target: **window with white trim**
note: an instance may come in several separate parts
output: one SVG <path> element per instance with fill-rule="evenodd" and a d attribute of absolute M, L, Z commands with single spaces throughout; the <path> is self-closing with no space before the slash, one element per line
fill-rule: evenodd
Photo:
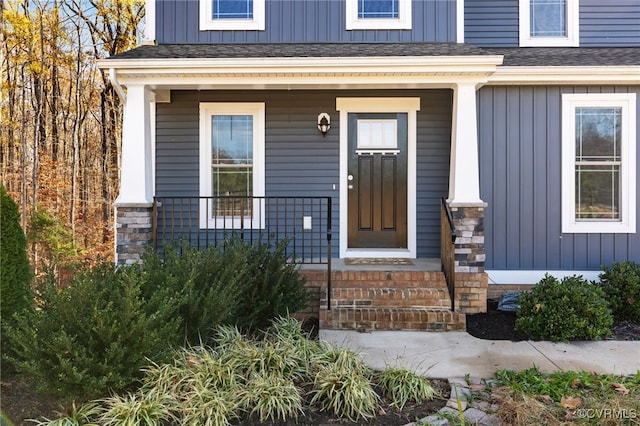
<path fill-rule="evenodd" d="M 411 15 L 411 0 L 346 0 L 346 30 L 373 29 L 411 29 L 412 20 Z"/>
<path fill-rule="evenodd" d="M 254 197 L 265 196 L 265 162 L 264 158 L 265 124 L 265 103 L 200 103 L 200 197 L 213 197 L 200 202 L 200 228 L 232 229 L 237 228 L 263 228 L 262 201 Z"/>
<path fill-rule="evenodd" d="M 200 0 L 200 30 L 265 30 L 265 0 Z"/>
<path fill-rule="evenodd" d="M 635 233 L 636 207 L 636 94 L 562 94 L 562 233 Z"/>
<path fill-rule="evenodd" d="M 533 46 L 546 47 L 561 46 L 579 46 L 579 0 L 519 0 L 520 47 Z"/>

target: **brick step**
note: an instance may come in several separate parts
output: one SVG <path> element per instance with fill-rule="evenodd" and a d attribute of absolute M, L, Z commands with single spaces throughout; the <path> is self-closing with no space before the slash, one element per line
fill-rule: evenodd
<path fill-rule="evenodd" d="M 398 288 L 394 287 L 388 288 L 339 288 L 332 289 L 332 306 L 341 307 L 401 307 L 408 308 L 412 307 L 433 308 L 446 308 L 450 307 L 450 298 L 447 288 Z"/>
<path fill-rule="evenodd" d="M 415 288 L 419 287 L 426 288 L 446 288 L 444 273 L 437 271 L 364 271 L 334 271 L 331 275 L 331 284 L 333 289 L 342 288 Z M 326 271 L 301 271 L 306 278 L 308 283 L 312 285 L 325 285 L 327 280 Z"/>
<path fill-rule="evenodd" d="M 385 330 L 412 330 L 435 331 L 462 331 L 466 329 L 466 319 L 464 313 L 457 311 L 453 312 L 447 309 L 432 309 L 423 307 L 405 308 L 367 308 L 363 307 L 349 308 L 338 307 L 333 309 L 320 311 L 320 329 L 349 329 L 362 331 Z"/>

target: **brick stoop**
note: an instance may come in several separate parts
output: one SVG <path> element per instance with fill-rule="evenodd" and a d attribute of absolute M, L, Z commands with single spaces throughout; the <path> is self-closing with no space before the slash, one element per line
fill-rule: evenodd
<path fill-rule="evenodd" d="M 394 307 L 352 308 L 341 307 L 320 311 L 320 329 L 353 329 L 364 332 L 375 330 L 413 330 L 436 331 L 464 331 L 466 327 L 466 317 L 464 313 L 458 312 L 453 312 L 448 309 L 438 308 L 440 309 L 419 307 L 401 308 Z"/>
<path fill-rule="evenodd" d="M 380 330 L 410 330 L 443 331 L 466 330 L 466 315 L 460 311 L 452 312 L 449 294 L 443 274 L 438 271 L 365 271 L 332 271 L 331 310 L 327 309 L 326 271 L 300 271 L 307 277 L 307 287 L 319 289 L 319 305 L 318 316 L 320 329 L 353 329 L 361 331 Z"/>

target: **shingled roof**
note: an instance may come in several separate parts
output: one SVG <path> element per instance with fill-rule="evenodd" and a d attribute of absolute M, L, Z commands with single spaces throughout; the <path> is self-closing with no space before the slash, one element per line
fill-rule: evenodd
<path fill-rule="evenodd" d="M 254 43 L 252 44 L 184 44 L 144 45 L 112 57 L 108 59 L 132 59 L 243 58 L 364 57 L 421 56 L 467 56 L 504 55 L 504 66 L 640 66 L 640 48 L 627 47 L 569 48 L 481 48 L 470 44 L 448 43 Z"/>
<path fill-rule="evenodd" d="M 571 66 L 635 66 L 640 65 L 640 48 L 617 48 L 613 47 L 581 48 L 513 48 L 485 49 L 486 54 L 504 55 L 503 66 L 560 66 L 564 67 Z"/>
<path fill-rule="evenodd" d="M 446 43 L 260 43 L 258 44 L 187 44 L 145 45 L 109 58 L 110 59 L 144 59 L 173 58 L 177 59 L 192 58 L 259 58 L 350 57 L 418 56 L 452 56 L 491 55 L 477 47 L 468 44 Z"/>

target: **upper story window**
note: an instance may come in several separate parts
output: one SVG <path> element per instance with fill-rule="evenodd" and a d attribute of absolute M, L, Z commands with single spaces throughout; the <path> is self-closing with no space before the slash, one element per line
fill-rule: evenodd
<path fill-rule="evenodd" d="M 550 46 L 579 46 L 579 28 L 578 24 L 579 14 L 579 0 L 519 0 L 520 46 Z"/>
<path fill-rule="evenodd" d="M 562 98 L 563 105 L 562 176 L 562 231 L 568 233 L 635 233 L 636 195 L 635 112 L 636 98 L 635 94 L 564 94 Z"/>
<path fill-rule="evenodd" d="M 411 0 L 346 0 L 346 30 L 372 29 L 411 29 Z"/>
<path fill-rule="evenodd" d="M 200 30 L 265 30 L 265 0 L 200 0 Z"/>

